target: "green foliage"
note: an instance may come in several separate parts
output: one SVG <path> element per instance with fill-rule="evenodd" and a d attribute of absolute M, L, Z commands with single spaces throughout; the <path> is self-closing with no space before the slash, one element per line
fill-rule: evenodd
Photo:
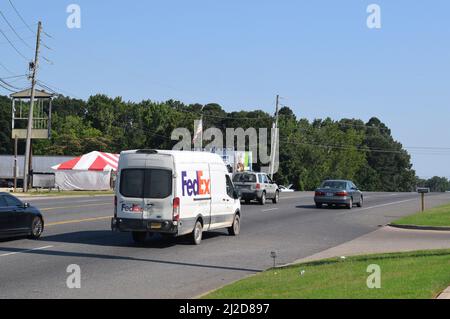
<path fill-rule="evenodd" d="M 426 180 L 417 179 L 417 184 L 419 187 L 423 187 L 430 188 L 431 192 L 443 192 L 450 191 L 450 180 L 444 177 L 440 177 L 436 176 L 430 179 Z"/>
<path fill-rule="evenodd" d="M 114 152 L 130 149 L 147 148 L 170 149 L 178 142 L 170 140 L 171 132 L 177 128 L 187 128 L 193 133 L 194 120 L 200 119 L 200 114 L 204 114 L 204 129 L 216 127 L 222 130 L 224 137 L 226 128 L 264 128 L 271 129 L 274 120 L 272 116 L 260 110 L 254 111 L 225 112 L 220 105 L 214 103 L 205 105 L 196 104 L 186 105 L 178 101 L 155 102 L 148 100 L 137 103 L 123 101 L 121 97 L 111 98 L 105 95 L 94 95 L 86 101 L 60 96 L 54 100 L 53 107 L 52 136 L 50 140 L 33 141 L 33 152 L 38 155 L 66 155 L 77 156 L 95 150 Z M 328 118 L 311 122 L 305 119 L 297 119 L 292 109 L 285 107 L 280 110 L 280 168 L 275 180 L 281 184 L 294 184 L 294 188 L 301 190 L 314 190 L 325 178 L 338 178 L 354 180 L 364 191 L 410 191 L 416 187 L 416 179 L 409 154 L 392 138 L 390 130 L 379 120 L 374 118 L 367 123 L 354 119 L 344 119 L 340 121 L 334 121 Z M 10 138 L 10 115 L 11 101 L 6 97 L 0 97 L 0 154 L 11 154 L 13 143 Z M 262 163 L 257 163 L 253 166 L 258 169 Z M 432 186 L 441 189 L 442 186 Z"/>

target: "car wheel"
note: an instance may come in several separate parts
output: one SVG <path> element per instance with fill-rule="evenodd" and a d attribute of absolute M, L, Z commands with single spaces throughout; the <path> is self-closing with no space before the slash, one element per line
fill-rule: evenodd
<path fill-rule="evenodd" d="M 347 206 L 347 207 L 350 211 L 353 207 L 353 200 L 351 197 L 350 202 Z"/>
<path fill-rule="evenodd" d="M 261 205 L 265 205 L 266 203 L 266 194 L 267 193 L 263 192 L 261 197 L 259 201 Z"/>
<path fill-rule="evenodd" d="M 144 243 L 146 239 L 148 234 L 145 232 L 132 232 L 132 237 L 135 242 L 140 244 Z"/>
<path fill-rule="evenodd" d="M 364 200 L 362 196 L 360 200 L 360 201 L 357 205 L 357 207 L 362 208 L 364 203 Z"/>
<path fill-rule="evenodd" d="M 240 232 L 240 217 L 237 213 L 234 218 L 233 224 L 232 226 L 228 228 L 228 231 L 229 235 L 234 236 L 238 236 Z"/>
<path fill-rule="evenodd" d="M 200 245 L 202 240 L 203 228 L 203 226 L 200 220 L 198 220 L 195 225 L 194 229 L 191 235 L 191 240 L 194 245 Z"/>
<path fill-rule="evenodd" d="M 279 195 L 280 197 L 279 191 L 277 191 L 273 200 L 273 204 L 278 204 L 279 202 Z"/>
<path fill-rule="evenodd" d="M 319 203 L 314 204 L 316 205 L 316 208 L 321 209 L 323 206 L 323 204 Z"/>
<path fill-rule="evenodd" d="M 31 226 L 31 234 L 28 238 L 36 240 L 40 238 L 43 232 L 44 228 L 44 223 L 42 218 L 38 216 L 37 216 L 33 218 Z"/>

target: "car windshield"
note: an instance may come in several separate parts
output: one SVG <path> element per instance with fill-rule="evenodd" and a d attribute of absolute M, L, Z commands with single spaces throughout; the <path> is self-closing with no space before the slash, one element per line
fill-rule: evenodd
<path fill-rule="evenodd" d="M 233 182 L 238 183 L 255 183 L 257 182 L 255 174 L 236 174 L 233 178 Z"/>
<path fill-rule="evenodd" d="M 346 182 L 338 181 L 325 181 L 321 186 L 321 188 L 330 189 L 346 189 Z"/>

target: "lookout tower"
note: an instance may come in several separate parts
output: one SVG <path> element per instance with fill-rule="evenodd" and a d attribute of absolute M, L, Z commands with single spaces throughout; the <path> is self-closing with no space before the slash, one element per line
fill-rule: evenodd
<path fill-rule="evenodd" d="M 10 96 L 12 100 L 12 138 L 15 142 L 14 153 L 14 170 L 13 174 L 14 178 L 14 191 L 16 191 L 18 175 L 18 161 L 17 157 L 18 149 L 18 140 L 27 140 L 27 130 L 31 101 L 31 89 L 27 89 L 22 91 L 11 94 Z M 55 95 L 41 90 L 35 90 L 33 113 L 33 119 L 31 135 L 31 139 L 49 139 L 51 136 L 52 100 Z M 32 162 L 30 159 L 29 166 L 23 174 L 28 176 L 32 170 Z M 31 156 L 32 150 L 30 153 L 30 158 Z"/>
<path fill-rule="evenodd" d="M 41 90 L 35 90 L 35 103 L 33 112 L 32 139 L 47 139 L 51 137 L 51 124 L 52 102 L 54 95 Z M 27 139 L 27 129 L 31 97 L 31 89 L 27 89 L 10 95 L 12 99 L 12 139 Z"/>

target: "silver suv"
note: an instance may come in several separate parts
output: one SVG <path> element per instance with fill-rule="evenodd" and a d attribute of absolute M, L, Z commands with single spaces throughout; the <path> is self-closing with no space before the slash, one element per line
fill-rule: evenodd
<path fill-rule="evenodd" d="M 236 188 L 241 195 L 241 199 L 245 201 L 246 204 L 248 204 L 253 200 L 257 200 L 261 205 L 265 205 L 267 199 L 271 199 L 275 205 L 279 202 L 279 197 L 280 191 L 278 185 L 270 179 L 268 175 L 264 173 L 246 172 L 240 173 L 235 173 L 233 177 L 233 182 Z"/>

